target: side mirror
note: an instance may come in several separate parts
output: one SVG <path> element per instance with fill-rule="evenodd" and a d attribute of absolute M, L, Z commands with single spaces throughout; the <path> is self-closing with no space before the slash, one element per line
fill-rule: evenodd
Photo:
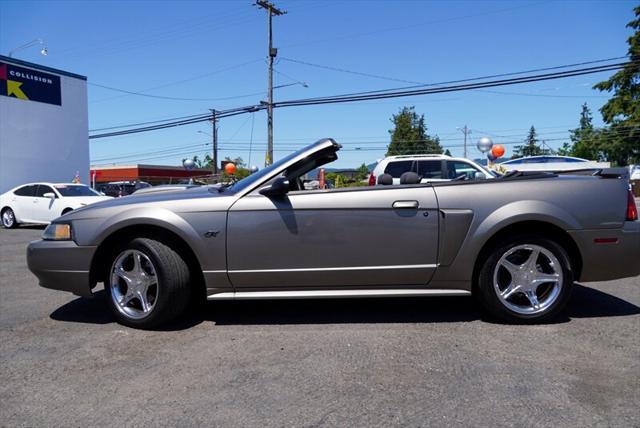
<path fill-rule="evenodd" d="M 482 180 L 486 179 L 486 175 L 484 173 L 480 172 L 476 172 L 474 176 L 475 179 L 478 180 Z"/>
<path fill-rule="evenodd" d="M 289 180 L 283 177 L 278 177 L 271 185 L 263 187 L 259 192 L 261 194 L 268 197 L 282 196 L 289 192 Z"/>
<path fill-rule="evenodd" d="M 48 192 L 43 194 L 43 197 L 51 199 L 55 199 L 56 197 L 56 195 L 52 192 Z"/>

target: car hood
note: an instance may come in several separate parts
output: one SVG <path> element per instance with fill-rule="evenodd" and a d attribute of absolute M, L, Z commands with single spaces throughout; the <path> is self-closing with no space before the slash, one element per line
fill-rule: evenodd
<path fill-rule="evenodd" d="M 68 214 L 65 218 L 72 220 L 76 218 L 98 217 L 106 213 L 112 214 L 116 211 L 148 206 L 153 207 L 159 207 L 173 211 L 178 212 L 189 209 L 188 206 L 192 205 L 195 201 L 203 199 L 227 199 L 232 200 L 233 194 L 228 192 L 219 192 L 217 187 L 211 186 L 203 186 L 187 189 L 179 189 L 170 191 L 154 192 L 138 195 L 134 194 L 118 198 L 109 198 L 104 201 L 85 206 Z M 225 208 L 223 203 L 210 208 L 216 209 Z"/>
<path fill-rule="evenodd" d="M 98 203 L 100 202 L 112 200 L 114 198 L 107 196 L 86 196 L 82 197 L 71 197 L 63 198 L 71 202 L 75 205 L 78 204 L 82 206 Z"/>

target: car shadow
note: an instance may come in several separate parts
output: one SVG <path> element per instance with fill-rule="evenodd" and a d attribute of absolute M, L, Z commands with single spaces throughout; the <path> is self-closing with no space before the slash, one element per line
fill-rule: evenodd
<path fill-rule="evenodd" d="M 47 226 L 48 225 L 34 224 L 21 224 L 16 228 L 21 229 L 41 230 L 44 230 Z"/>
<path fill-rule="evenodd" d="M 483 321 L 496 322 L 483 313 L 474 299 L 470 297 L 431 297 L 425 298 L 353 299 L 273 300 L 207 302 L 190 308 L 189 315 L 159 330 L 166 331 L 184 330 L 204 322 L 212 322 L 219 325 L 276 325 L 321 324 L 432 323 Z M 576 283 L 571 298 L 564 315 L 551 323 L 567 322 L 574 318 L 591 318 L 628 316 L 640 313 L 640 307 L 618 297 Z M 92 299 L 78 298 L 60 307 L 50 314 L 50 318 L 57 321 L 96 324 L 106 324 L 116 322 L 107 307 L 107 294 L 101 289 Z"/>

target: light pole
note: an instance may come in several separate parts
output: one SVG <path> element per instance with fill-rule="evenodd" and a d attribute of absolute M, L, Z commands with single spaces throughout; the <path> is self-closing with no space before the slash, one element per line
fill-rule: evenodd
<path fill-rule="evenodd" d="M 26 49 L 30 47 L 38 45 L 43 46 L 40 50 L 40 54 L 44 56 L 48 56 L 48 50 L 44 42 L 41 38 L 37 38 L 23 45 L 17 47 L 8 52 L 8 57 L 13 57 L 14 53 L 20 50 Z"/>
<path fill-rule="evenodd" d="M 213 126 L 214 128 L 214 133 L 212 134 L 209 133 L 204 131 L 198 130 L 197 132 L 211 137 L 212 139 L 212 148 L 213 154 L 212 152 L 213 157 L 212 161 L 213 165 L 213 174 L 217 174 L 218 173 L 217 164 L 217 128 L 215 119 L 212 120 L 214 120 Z M 214 114 L 214 118 L 215 118 L 215 113 Z"/>
<path fill-rule="evenodd" d="M 456 129 L 461 131 L 464 135 L 464 144 L 463 157 L 466 158 L 467 158 L 467 139 L 469 134 L 471 134 L 471 130 L 466 125 L 462 128 L 458 127 Z"/>

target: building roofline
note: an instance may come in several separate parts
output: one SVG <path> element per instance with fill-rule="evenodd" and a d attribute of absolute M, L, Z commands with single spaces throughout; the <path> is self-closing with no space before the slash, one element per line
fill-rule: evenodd
<path fill-rule="evenodd" d="M 85 76 L 69 72 L 42 65 L 29 62 L 2 55 L 0 55 L 0 61 L 20 66 L 24 66 L 32 68 L 41 71 L 53 73 L 86 81 L 87 77 Z"/>
<path fill-rule="evenodd" d="M 170 170 L 185 171 L 184 167 L 176 166 L 163 165 L 141 164 L 133 164 L 131 165 L 117 165 L 111 166 L 105 165 L 97 166 L 91 165 L 90 168 L 92 170 L 101 170 L 124 169 L 159 169 Z M 189 171 L 199 171 L 203 172 L 206 171 L 210 173 L 212 169 L 204 168 L 194 168 Z"/>

